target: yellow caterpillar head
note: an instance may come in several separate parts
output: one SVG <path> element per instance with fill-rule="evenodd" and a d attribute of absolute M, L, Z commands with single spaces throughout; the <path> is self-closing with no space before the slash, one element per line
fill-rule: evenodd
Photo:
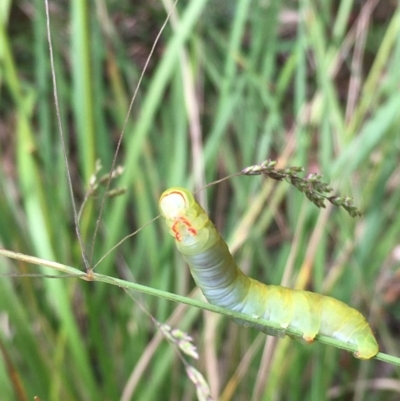
<path fill-rule="evenodd" d="M 193 204 L 194 200 L 193 196 L 190 192 L 183 188 L 178 187 L 174 187 L 164 191 L 160 198 L 159 203 L 160 214 L 167 219 L 175 219 L 185 215 L 192 204 Z"/>
<path fill-rule="evenodd" d="M 181 252 L 188 254 L 194 253 L 209 246 L 208 242 L 210 233 L 206 226 L 213 226 L 207 215 L 194 198 L 193 194 L 183 188 L 178 187 L 174 187 L 165 191 L 161 196 L 159 202 L 159 207 L 161 214 L 165 219 L 167 225 L 170 229 L 170 233 L 174 237 Z"/>

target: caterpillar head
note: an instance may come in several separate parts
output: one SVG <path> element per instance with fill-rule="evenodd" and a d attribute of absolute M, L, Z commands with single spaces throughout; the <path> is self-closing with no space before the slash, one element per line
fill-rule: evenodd
<path fill-rule="evenodd" d="M 160 198 L 159 204 L 159 208 L 162 216 L 169 220 L 178 218 L 184 216 L 187 212 L 194 200 L 193 195 L 184 188 L 175 187 L 164 191 Z"/>
<path fill-rule="evenodd" d="M 209 238 L 209 230 L 203 228 L 207 225 L 212 225 L 205 212 L 195 200 L 193 194 L 183 188 L 175 187 L 167 190 L 160 196 L 159 207 L 161 214 L 165 219 L 166 223 L 170 230 L 171 235 L 174 236 L 178 247 L 183 253 L 189 254 L 197 252 L 205 246 Z"/>

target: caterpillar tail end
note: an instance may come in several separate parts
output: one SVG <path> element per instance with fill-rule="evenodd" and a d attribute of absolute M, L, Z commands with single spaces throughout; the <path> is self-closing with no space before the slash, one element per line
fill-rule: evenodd
<path fill-rule="evenodd" d="M 375 338 L 372 334 L 366 338 L 363 338 L 357 345 L 358 348 L 356 352 L 353 353 L 354 357 L 364 360 L 373 358 L 379 351 L 379 347 L 377 342 Z"/>
<path fill-rule="evenodd" d="M 352 354 L 358 359 L 365 360 L 366 360 L 370 359 L 376 356 L 379 351 L 379 350 L 377 347 L 376 349 L 370 350 L 366 350 L 362 351 L 358 350 Z"/>

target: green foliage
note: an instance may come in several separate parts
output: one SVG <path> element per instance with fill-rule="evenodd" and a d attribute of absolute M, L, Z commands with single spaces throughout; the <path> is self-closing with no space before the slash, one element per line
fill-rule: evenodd
<path fill-rule="evenodd" d="M 309 289 L 339 298 L 368 316 L 382 350 L 399 357 L 398 321 L 390 314 L 399 298 L 386 296 L 394 292 L 398 262 L 395 252 L 400 234 L 400 220 L 396 218 L 400 205 L 399 175 L 400 71 L 400 7 L 393 2 L 378 2 L 375 9 L 366 6 L 372 2 L 331 1 L 229 1 L 179 1 L 176 14 L 164 29 L 136 98 L 117 162 L 125 171 L 113 180 L 111 190 L 126 190 L 125 194 L 107 198 L 94 247 L 91 242 L 105 188 L 98 184 L 81 214 L 81 235 L 94 264 L 118 241 L 156 216 L 159 194 L 172 185 L 193 189 L 269 158 L 279 161 L 280 170 L 295 164 L 314 174 L 322 174 L 336 193 L 352 195 L 365 212 L 354 220 L 338 208 L 317 209 L 296 188 L 261 177 L 236 177 L 199 194 L 245 272 L 261 281 Z M 350 354 L 318 343 L 309 347 L 291 340 L 276 340 L 235 325 L 226 318 L 136 292 L 134 300 L 118 287 L 74 279 L 4 277 L 0 278 L 0 384 L 2 399 L 55 399 L 106 400 L 193 399 L 207 391 L 199 372 L 203 374 L 213 394 L 222 400 L 277 399 L 303 400 L 337 398 L 398 400 L 398 396 L 390 385 L 398 373 L 390 370 L 382 384 L 375 386 L 383 371 L 380 361 L 356 361 Z M 43 0 L 0 1 L 0 247 L 85 269 L 75 231 L 53 99 Z M 91 189 L 98 159 L 103 166 L 100 176 L 109 171 L 131 97 L 152 44 L 165 19 L 167 0 L 146 2 L 70 0 L 50 3 L 51 29 L 60 108 L 75 198 L 80 206 Z M 194 288 L 192 281 L 161 221 L 155 222 L 124 243 L 96 268 L 96 272 L 185 296 Z M 173 346 L 163 340 L 158 327 L 142 308 L 159 321 L 192 336 L 200 361 L 182 365 Z M 54 273 L 48 269 L 1 257 L 1 273 Z M 331 200 L 352 211 L 347 198 Z"/>

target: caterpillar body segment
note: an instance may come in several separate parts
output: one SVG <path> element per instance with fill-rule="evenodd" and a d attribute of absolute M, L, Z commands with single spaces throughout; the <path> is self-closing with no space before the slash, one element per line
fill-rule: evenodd
<path fill-rule="evenodd" d="M 196 201 L 191 193 L 183 188 L 176 187 L 167 190 L 160 197 L 159 207 L 177 247 L 189 267 L 194 280 L 210 303 L 277 323 L 281 326 L 281 331 L 242 321 L 236 321 L 247 326 L 253 326 L 270 335 L 282 336 L 288 327 L 300 330 L 306 342 L 312 342 L 318 333 L 356 346 L 358 350 L 353 354 L 359 359 L 370 359 L 378 353 L 378 345 L 370 327 L 361 313 L 342 302 L 333 298 L 308 291 L 294 290 L 281 286 L 267 285 L 246 276 L 237 266 L 226 244 L 206 213 Z"/>

